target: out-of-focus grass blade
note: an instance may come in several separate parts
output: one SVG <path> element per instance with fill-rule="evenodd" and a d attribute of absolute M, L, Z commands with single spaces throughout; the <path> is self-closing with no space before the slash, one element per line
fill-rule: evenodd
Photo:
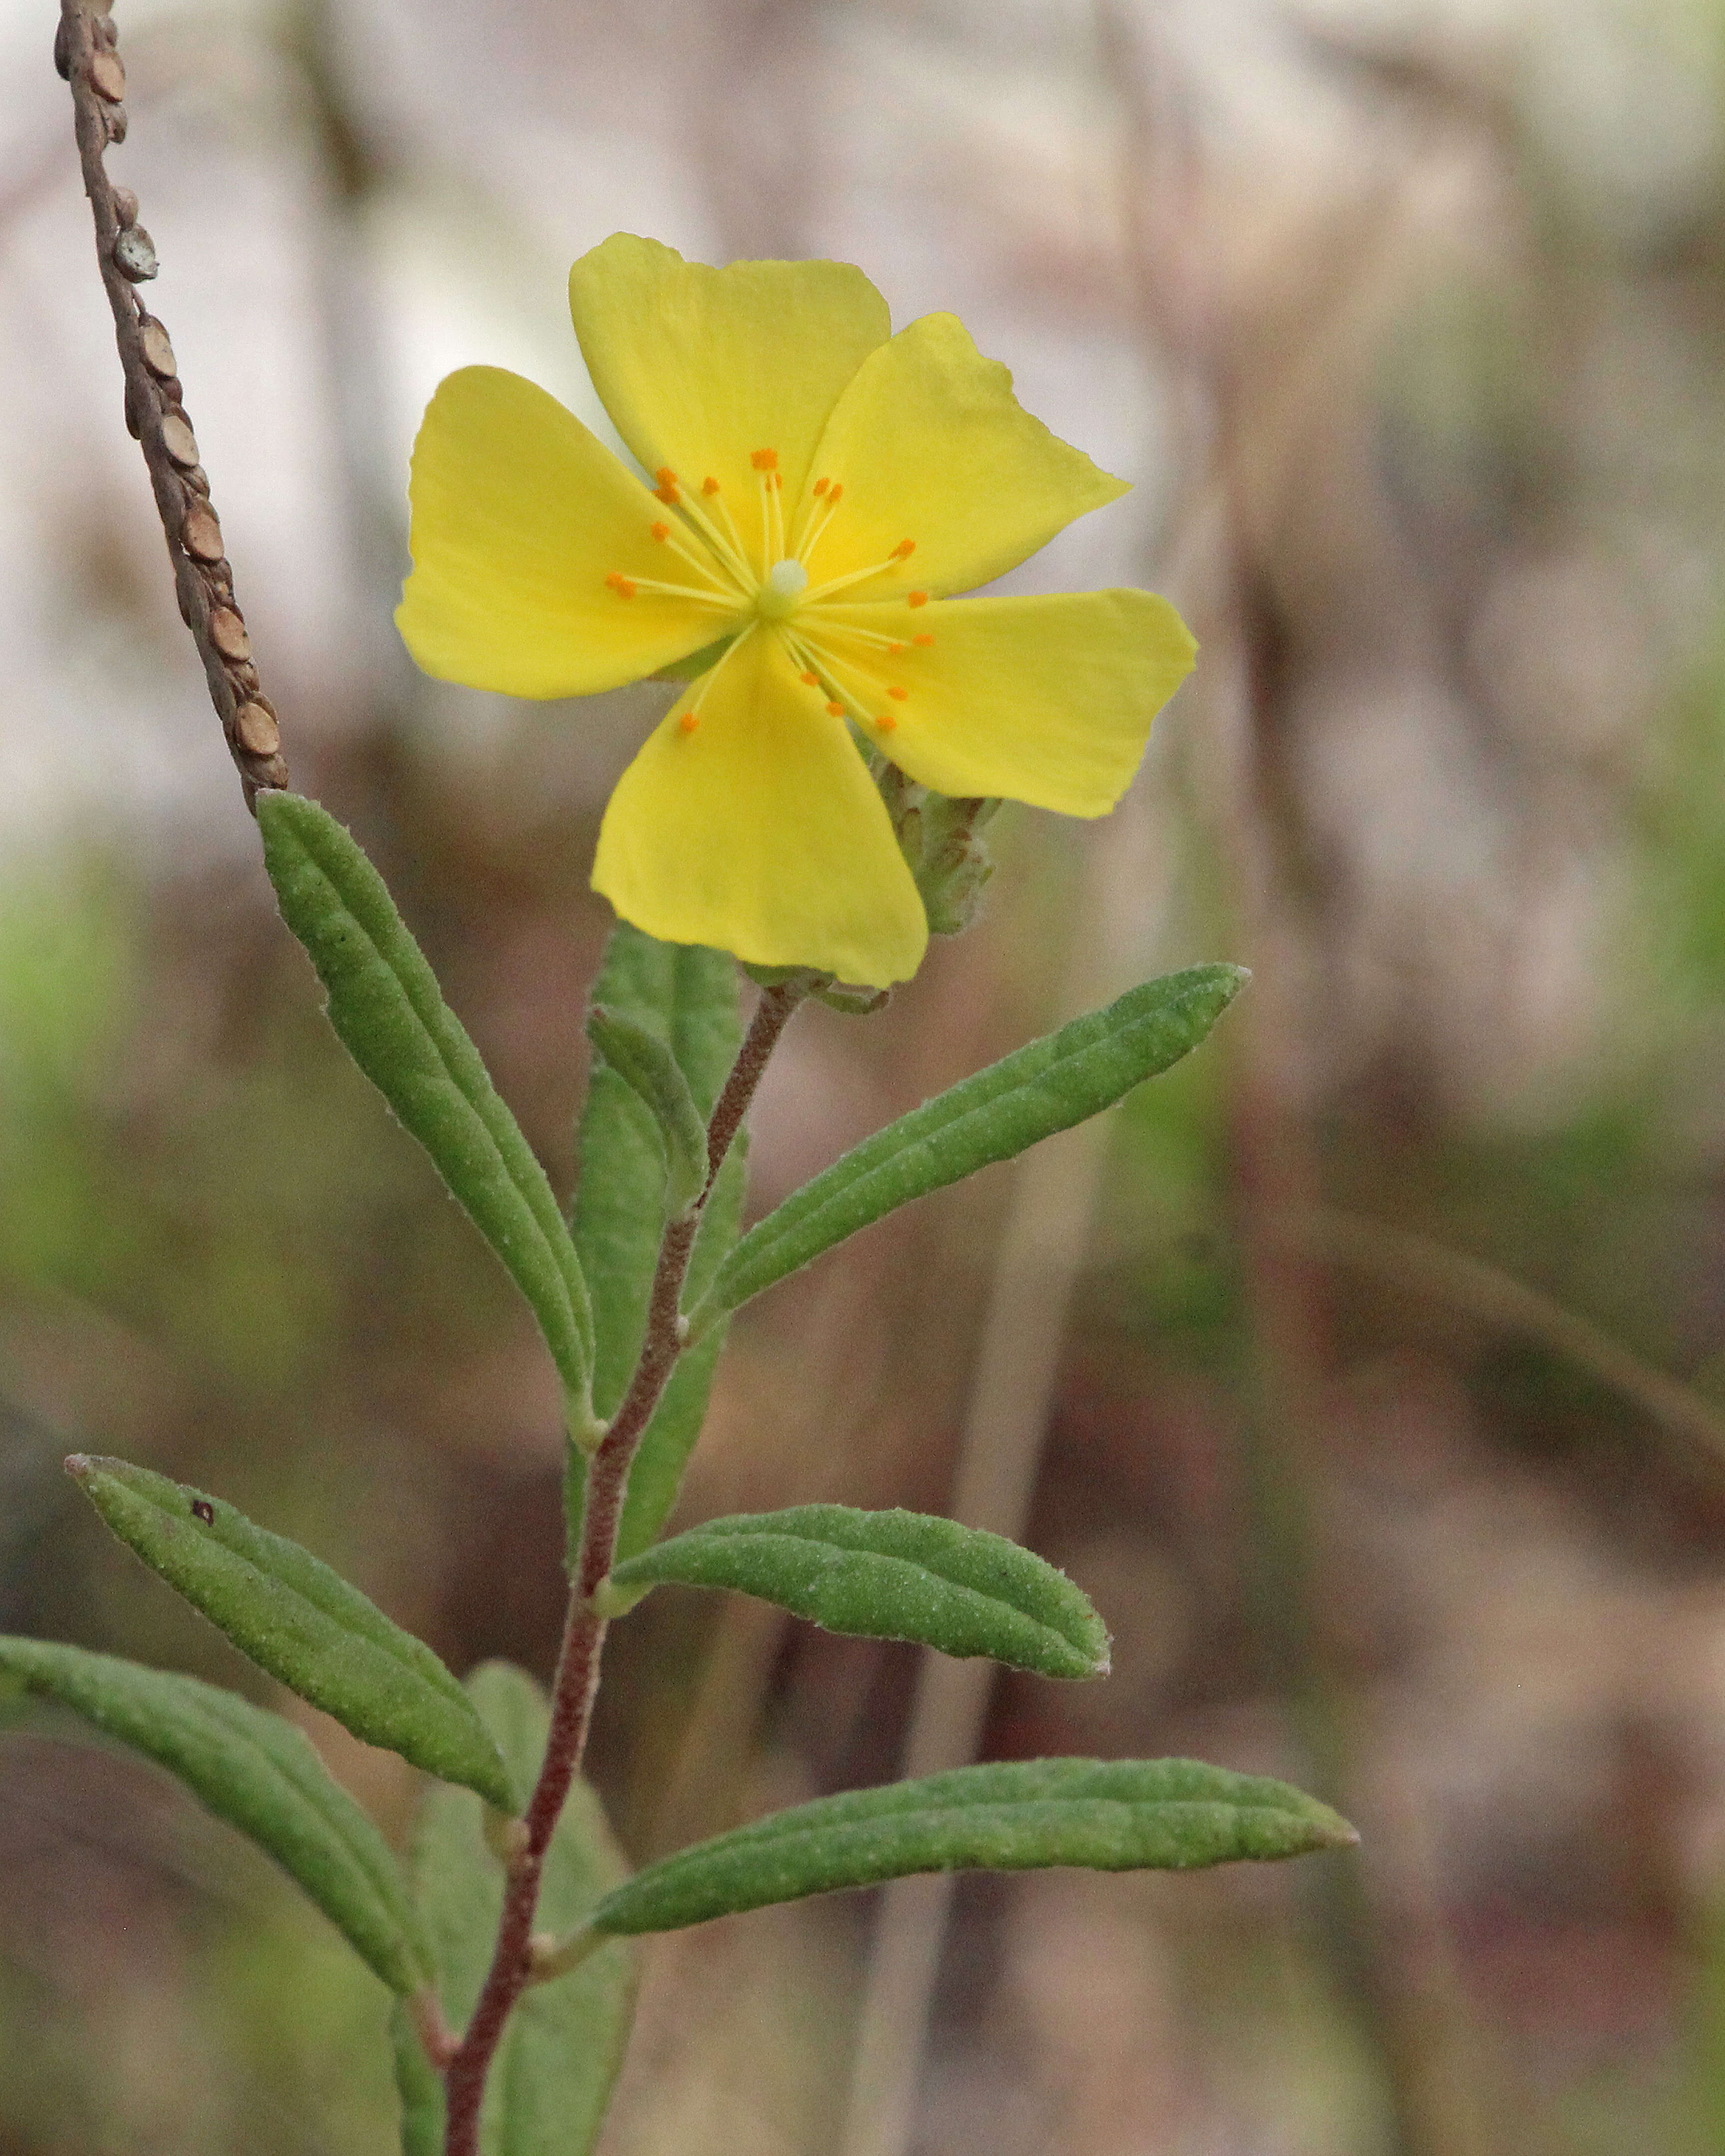
<path fill-rule="evenodd" d="M 305 1737 L 282 1720 L 224 1691 L 193 1679 L 63 1645 L 0 1636 L 0 1687 L 49 1697 L 75 1711 L 109 1736 L 149 1758 L 182 1779 L 212 1811 L 253 1840 L 289 1872 L 388 1986 L 403 1996 L 428 1982 L 431 1965 L 424 1936 L 393 1858 L 375 1826 L 327 1774 Z"/>
<path fill-rule="evenodd" d="M 816 1800 L 694 1846 L 647 1867 L 598 1904 L 588 1925 L 598 1936 L 664 1932 L 732 1913 L 918 1872 L 974 1868 L 1014 1870 L 1069 1866 L 1104 1870 L 1189 1869 L 1245 1859 L 1280 1859 L 1355 1842 L 1354 1830 L 1332 1810 L 1283 1784 L 1185 1760 L 1107 1762 L 1070 1758 L 969 1767 L 926 1779 Z"/>
<path fill-rule="evenodd" d="M 1168 1068 L 1204 1040 L 1248 976 L 1237 966 L 1208 963 L 1139 986 L 1104 1009 L 1085 1015 L 955 1086 L 864 1142 L 795 1194 L 741 1238 L 691 1318 L 697 1336 L 712 1322 L 897 1208 L 1008 1158 L 1107 1108 L 1139 1082 Z"/>
<path fill-rule="evenodd" d="M 457 1680 L 429 1647 L 393 1623 L 361 1592 L 292 1541 L 259 1527 L 226 1502 L 120 1460 L 75 1455 L 66 1466 L 114 1532 L 259 1666 L 367 1743 L 393 1750 L 433 1775 L 470 1786 L 501 1810 L 517 1810 L 517 1796 L 496 1747 Z"/>
<path fill-rule="evenodd" d="M 871 1512 L 828 1503 L 711 1520 L 615 1567 L 610 1587 L 627 1596 L 665 1582 L 733 1589 L 759 1597 L 834 1632 L 916 1641 L 957 1656 L 983 1656 L 1050 1677 L 1076 1679 L 1098 1676 L 1108 1671 L 1108 1634 L 1086 1596 L 1064 1574 L 1009 1540 L 942 1518 L 899 1510 Z"/>

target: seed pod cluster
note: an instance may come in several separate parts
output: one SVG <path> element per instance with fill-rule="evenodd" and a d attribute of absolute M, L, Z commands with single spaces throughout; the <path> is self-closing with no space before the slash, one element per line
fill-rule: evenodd
<path fill-rule="evenodd" d="M 262 690 L 198 447 L 186 408 L 172 341 L 163 324 L 145 308 L 136 287 L 157 275 L 157 250 L 140 219 L 136 194 L 109 181 L 103 162 L 105 149 L 125 138 L 126 78 L 108 0 L 64 0 L 54 48 L 56 69 L 71 86 L 80 160 L 95 218 L 99 255 L 125 371 L 126 425 L 142 447 L 174 565 L 178 605 L 203 657 L 211 695 L 249 802 L 259 788 L 284 788 L 289 781 L 276 713 Z"/>

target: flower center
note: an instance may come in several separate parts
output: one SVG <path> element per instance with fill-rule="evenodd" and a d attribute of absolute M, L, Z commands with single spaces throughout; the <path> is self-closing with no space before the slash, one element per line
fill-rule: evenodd
<path fill-rule="evenodd" d="M 783 557 L 774 563 L 755 595 L 756 612 L 763 619 L 773 622 L 788 619 L 795 611 L 809 581 L 809 570 L 800 560 Z"/>

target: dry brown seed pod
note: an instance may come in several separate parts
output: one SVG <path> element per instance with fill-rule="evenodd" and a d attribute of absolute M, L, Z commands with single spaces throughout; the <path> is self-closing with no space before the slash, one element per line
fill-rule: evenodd
<path fill-rule="evenodd" d="M 113 189 L 112 200 L 117 222 L 122 229 L 129 228 L 136 224 L 139 213 L 139 203 L 136 193 L 128 187 L 117 187 Z"/>
<path fill-rule="evenodd" d="M 198 462 L 198 449 L 193 430 L 182 413 L 171 410 L 163 415 L 161 429 L 163 446 L 174 462 L 182 467 L 196 466 Z"/>
<path fill-rule="evenodd" d="M 226 608 L 218 608 L 212 611 L 209 619 L 209 634 L 218 650 L 224 659 L 237 662 L 247 660 L 250 652 L 249 638 L 239 613 Z"/>
<path fill-rule="evenodd" d="M 70 18 L 63 15 L 57 26 L 54 41 L 54 60 L 56 70 L 63 80 L 70 81 L 71 70 Z"/>
<path fill-rule="evenodd" d="M 110 104 L 117 104 L 124 98 L 126 89 L 126 74 L 123 62 L 115 50 L 100 50 L 92 56 L 88 70 L 90 82 L 100 96 Z"/>
<path fill-rule="evenodd" d="M 208 564 L 221 561 L 223 550 L 222 536 L 218 519 L 208 504 L 200 501 L 187 514 L 182 526 L 182 541 L 187 552 L 195 558 Z"/>
<path fill-rule="evenodd" d="M 127 115 L 122 104 L 112 104 L 103 106 L 103 114 L 106 139 L 110 144 L 119 144 L 125 140 L 128 127 Z"/>
<path fill-rule="evenodd" d="M 187 486 L 198 494 L 208 497 L 210 489 L 208 475 L 201 465 L 194 465 L 182 475 Z"/>
<path fill-rule="evenodd" d="M 235 733 L 242 747 L 255 756 L 273 756 L 280 747 L 280 737 L 278 721 L 263 703 L 253 700 L 241 706 L 236 716 Z"/>
<path fill-rule="evenodd" d="M 139 406 L 131 382 L 127 381 L 124 389 L 124 408 L 125 422 L 128 431 L 134 439 L 140 439 L 142 434 Z"/>
<path fill-rule="evenodd" d="M 143 352 L 146 363 L 153 373 L 163 379 L 173 377 L 177 372 L 176 359 L 169 336 L 163 324 L 156 318 L 146 315 L 141 318 L 139 327 Z"/>
<path fill-rule="evenodd" d="M 119 232 L 113 246 L 113 259 L 117 269 L 130 280 L 135 283 L 155 279 L 159 267 L 153 244 L 146 230 L 139 224 Z"/>

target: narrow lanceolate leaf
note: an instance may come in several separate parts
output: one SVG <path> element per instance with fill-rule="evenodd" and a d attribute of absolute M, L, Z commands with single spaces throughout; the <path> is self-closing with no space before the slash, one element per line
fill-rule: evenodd
<path fill-rule="evenodd" d="M 635 1986 L 635 1957 L 627 1944 L 612 1943 L 588 1958 L 573 1974 L 528 1990 L 510 2019 L 489 2078 L 480 2142 L 484 2156 L 586 2156 L 598 2138 L 631 2023 Z M 417 1834 L 415 1880 L 430 1932 L 445 2016 L 457 2030 L 470 2019 L 490 1964 L 503 1898 L 503 1872 L 485 1838 L 482 1806 L 470 1794 L 444 1786 L 429 1791 Z M 548 1853 L 537 1922 L 554 1933 L 580 1926 L 602 1896 L 628 1876 L 595 1794 L 578 1780 Z M 473 1700 L 518 1781 L 531 1785 L 542 1758 L 549 1717 L 544 1697 L 531 1678 L 507 1665 L 493 1662 L 469 1680 Z M 402 2015 L 397 2032 L 398 2073 L 403 2095 L 404 2156 L 432 2156 L 444 2146 L 443 2092 Z"/>
<path fill-rule="evenodd" d="M 588 1029 L 590 1040 L 608 1065 L 629 1086 L 652 1116 L 665 1153 L 664 1211 L 670 1216 L 682 1216 L 704 1188 L 709 1168 L 706 1120 L 696 1106 L 689 1083 L 669 1044 L 642 1025 L 596 1004 L 590 1013 Z"/>
<path fill-rule="evenodd" d="M 897 1208 L 1006 1158 L 1104 1110 L 1142 1080 L 1163 1071 L 1202 1041 L 1248 977 L 1240 967 L 1209 963 L 1143 984 L 1101 1011 L 1087 1014 L 958 1084 L 865 1141 L 798 1191 L 746 1235 L 727 1257 L 692 1322 L 697 1334 L 713 1321 Z"/>
<path fill-rule="evenodd" d="M 200 1681 L 61 1645 L 0 1636 L 0 1687 L 51 1698 L 81 1714 L 106 1734 L 177 1774 L 212 1811 L 249 1836 L 284 1867 L 391 1989 L 405 1995 L 429 1980 L 430 1959 L 424 1933 L 393 1858 L 372 1823 L 327 1774 L 305 1736 L 280 1718 Z"/>
<path fill-rule="evenodd" d="M 858 1791 L 803 1805 L 690 1848 L 648 1867 L 598 1904 L 588 1925 L 598 1935 L 645 1933 L 687 1927 L 716 1917 L 918 1872 L 976 1868 L 1016 1870 L 1069 1866 L 1104 1870 L 1189 1869 L 1245 1859 L 1278 1859 L 1354 1843 L 1358 1835 L 1338 1815 L 1286 1784 L 1185 1760 L 1108 1762 L 1069 1758 L 965 1768 L 921 1780 Z"/>
<path fill-rule="evenodd" d="M 575 1240 L 592 1294 L 597 1336 L 594 1400 L 600 1416 L 614 1415 L 639 1354 L 663 1225 L 665 1156 L 655 1119 L 634 1090 L 608 1064 L 595 1058 L 579 1133 L 579 1176 L 573 1218 Z M 620 922 L 611 937 L 593 994 L 613 1018 L 629 1019 L 669 1046 L 702 1119 L 709 1117 L 741 1041 L 735 963 L 726 953 L 663 942 Z M 644 1539 L 650 1541 L 668 1511 L 706 1411 L 718 1347 L 706 1342 L 682 1359 L 637 1455 L 624 1530 L 625 1543 L 650 1518 Z M 743 1171 L 740 1147 L 734 1149 L 704 1211 L 690 1275 L 703 1291 L 740 1229 Z M 578 1539 L 584 1498 L 585 1460 L 572 1452 L 567 1496 L 571 1548 Z"/>
<path fill-rule="evenodd" d="M 608 1419 L 619 1406 L 644 1340 L 649 1296 L 661 1238 L 664 1155 L 656 1120 L 633 1087 L 605 1062 L 595 1062 L 579 1132 L 579 1175 L 574 1209 L 574 1238 L 591 1291 L 598 1341 L 593 1394 L 598 1414 Z M 735 965 L 727 955 L 701 947 L 663 943 L 625 923 L 619 923 L 609 940 L 593 997 L 608 1014 L 657 1037 L 673 1054 L 702 1120 L 709 1116 L 741 1040 Z"/>
<path fill-rule="evenodd" d="M 829 1504 L 715 1519 L 617 1565 L 610 1585 L 626 1597 L 665 1582 L 732 1589 L 755 1595 L 837 1633 L 917 1641 L 956 1656 L 983 1656 L 1053 1678 L 1089 1678 L 1107 1672 L 1109 1635 L 1087 1598 L 1063 1573 L 1008 1539 L 942 1518 L 899 1510 L 871 1512 Z"/>
<path fill-rule="evenodd" d="M 682 1355 L 645 1432 L 632 1466 L 619 1535 L 619 1557 L 627 1558 L 649 1547 L 658 1537 L 675 1500 L 687 1463 L 701 1432 L 716 1368 L 728 1331 L 728 1321 L 721 1321 Z M 733 1144 L 704 1209 L 691 1263 L 685 1294 L 691 1301 L 704 1294 L 740 1233 L 747 1189 L 748 1139 L 745 1130 Z"/>
<path fill-rule="evenodd" d="M 584 1421 L 593 1358 L 593 1317 L 579 1262 L 543 1170 L 494 1086 L 470 1036 L 444 1003 L 431 968 L 398 914 L 381 878 L 347 831 L 314 802 L 283 792 L 266 792 L 256 802 L 265 859 L 284 919 L 306 949 L 327 993 L 330 1018 L 343 1043 L 407 1128 L 427 1150 L 451 1190 L 512 1275 L 536 1313 L 575 1410 Z"/>
<path fill-rule="evenodd" d="M 227 1502 L 119 1460 L 74 1455 L 65 1464 L 113 1532 L 256 1664 L 367 1743 L 393 1750 L 433 1775 L 470 1787 L 500 1810 L 516 1811 L 518 1797 L 497 1748 L 460 1685 L 431 1649 L 392 1622 L 367 1597 L 296 1543 L 257 1527 Z"/>

